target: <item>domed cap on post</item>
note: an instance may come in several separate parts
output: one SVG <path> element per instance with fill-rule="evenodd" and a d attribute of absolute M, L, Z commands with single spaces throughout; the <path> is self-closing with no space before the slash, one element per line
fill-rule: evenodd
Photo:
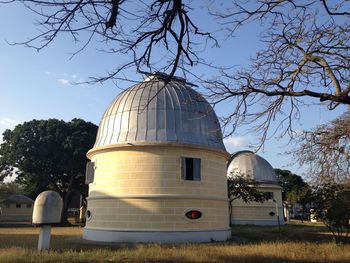
<path fill-rule="evenodd" d="M 62 199 L 58 193 L 54 191 L 44 191 L 38 195 L 34 203 L 32 222 L 33 224 L 40 225 L 60 223 L 61 221 L 61 215 L 63 204 Z"/>
<path fill-rule="evenodd" d="M 154 74 L 149 76 L 146 80 L 127 89 L 114 99 L 105 112 L 100 123 L 98 132 L 94 148 L 127 143 L 137 145 L 169 143 L 186 144 L 226 151 L 222 139 L 222 134 L 220 124 L 216 115 L 212 107 L 199 93 L 192 89 L 193 84 L 188 83 L 183 79 L 175 77 L 168 81 L 166 85 L 167 75 L 161 74 Z"/>
<path fill-rule="evenodd" d="M 230 176 L 235 176 L 239 175 L 248 177 L 262 183 L 273 184 L 278 184 L 277 176 L 273 168 L 270 163 L 263 158 L 256 154 L 250 151 L 241 151 L 231 155 L 231 160 L 229 161 L 227 175 Z"/>

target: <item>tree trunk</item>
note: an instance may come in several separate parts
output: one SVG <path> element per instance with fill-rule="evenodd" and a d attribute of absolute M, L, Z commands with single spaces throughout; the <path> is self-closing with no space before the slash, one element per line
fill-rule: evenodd
<path fill-rule="evenodd" d="M 70 199 L 71 193 L 69 192 L 67 192 L 62 194 L 63 204 L 61 215 L 61 224 L 65 225 L 68 224 L 69 224 L 68 219 L 68 206 Z"/>
<path fill-rule="evenodd" d="M 68 206 L 71 200 L 72 192 L 72 187 L 73 183 L 76 178 L 73 174 L 70 178 L 68 185 L 65 192 L 62 193 L 63 202 L 63 206 L 61 216 L 61 224 L 69 224 L 68 219 Z"/>

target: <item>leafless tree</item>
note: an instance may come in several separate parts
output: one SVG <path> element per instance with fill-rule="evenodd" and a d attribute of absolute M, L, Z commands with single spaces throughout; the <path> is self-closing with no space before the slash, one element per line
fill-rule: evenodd
<path fill-rule="evenodd" d="M 0 1 L 0 3 L 13 3 L 18 2 L 22 3 L 40 19 L 37 25 L 40 33 L 22 42 L 13 44 L 21 44 L 39 51 L 52 43 L 58 37 L 63 34 L 68 34 L 77 43 L 83 43 L 73 55 L 75 55 L 83 50 L 91 43 L 95 41 L 104 42 L 105 46 L 104 51 L 114 54 L 118 54 L 119 58 L 123 55 L 126 60 L 109 71 L 104 77 L 92 78 L 92 82 L 119 79 L 126 68 L 136 67 L 137 71 L 143 73 L 158 71 L 166 71 L 171 78 L 178 68 L 195 65 L 200 60 L 196 52 L 196 37 L 203 43 L 210 40 L 211 44 L 217 45 L 216 40 L 207 32 L 202 32 L 198 26 L 194 23 L 189 15 L 190 7 L 181 0 L 154 0 L 147 2 L 140 0 L 131 1 L 119 0 L 100 1 L 96 0 L 76 0 L 72 1 L 62 0 L 47 1 L 43 0 L 10 0 L 8 1 Z"/>
<path fill-rule="evenodd" d="M 314 180 L 314 183 L 350 183 L 350 110 L 333 121 L 327 124 L 317 127 L 312 131 L 305 132 L 301 134 L 297 142 L 297 148 L 294 152 L 294 155 L 301 165 L 305 164 L 309 166 L 308 174 L 310 178 Z"/>
<path fill-rule="evenodd" d="M 226 32 L 230 35 L 236 34 L 237 30 L 248 23 L 259 23 L 263 29 L 261 40 L 266 46 L 256 54 L 248 68 L 240 68 L 236 70 L 222 70 L 222 74 L 208 82 L 209 91 L 214 95 L 214 103 L 231 100 L 235 101 L 232 109 L 224 120 L 225 125 L 231 124 L 233 133 L 237 125 L 248 124 L 254 124 L 254 129 L 261 134 L 261 142 L 264 142 L 268 135 L 278 134 L 283 136 L 288 133 L 293 138 L 293 124 L 301 115 L 301 108 L 306 105 L 318 103 L 328 105 L 328 109 L 332 110 L 341 105 L 350 105 L 350 70 L 350 33 L 349 14 L 350 6 L 348 1 L 300 1 L 284 0 L 276 1 L 261 0 L 257 1 L 234 1 L 231 7 L 225 12 L 218 10 L 212 12 L 226 28 Z M 271 123 L 277 120 L 277 123 L 271 131 Z"/>
<path fill-rule="evenodd" d="M 204 3 L 208 8 L 206 15 L 216 23 L 215 37 L 207 29 L 203 29 L 195 23 L 191 7 L 199 4 L 189 0 L 154 0 L 147 2 L 140 0 L 129 1 L 121 0 L 100 1 L 96 0 L 55 0 L 51 1 L 39 0 L 3 0 L 0 3 L 21 2 L 41 19 L 38 24 L 41 33 L 20 44 L 39 50 L 46 47 L 61 34 L 69 34 L 74 41 L 83 43 L 75 54 L 83 50 L 93 41 L 102 41 L 105 45 L 105 51 L 117 55 L 119 61 L 125 61 L 109 71 L 105 77 L 93 78 L 92 81 L 116 80 L 122 78 L 124 70 L 134 66 L 141 73 L 160 71 L 167 72 L 170 79 L 179 68 L 183 74 L 191 72 L 191 67 L 200 64 L 212 66 L 208 61 L 215 58 L 203 58 L 200 51 L 208 47 L 207 42 L 214 46 L 219 44 L 216 39 L 235 36 L 244 25 L 255 23 L 261 30 L 260 43 L 264 46 L 252 59 L 250 66 L 244 68 L 222 69 L 216 75 L 217 65 L 213 69 L 213 73 L 205 83 L 211 100 L 216 105 L 228 101 L 232 108 L 222 121 L 226 129 L 226 135 L 232 134 L 237 126 L 252 125 L 261 137 L 260 147 L 267 137 L 277 134 L 293 136 L 293 124 L 304 113 L 303 106 L 313 104 L 321 104 L 331 110 L 350 105 L 350 76 L 349 72 L 350 60 L 350 2 L 345 0 L 277 0 L 259 0 L 209 1 Z"/>

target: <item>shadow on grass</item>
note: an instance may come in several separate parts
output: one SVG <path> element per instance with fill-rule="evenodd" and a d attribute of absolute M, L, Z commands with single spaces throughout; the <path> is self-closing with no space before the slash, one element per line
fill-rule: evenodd
<path fill-rule="evenodd" d="M 333 241 L 331 234 L 325 226 L 319 225 L 313 225 L 291 224 L 286 224 L 279 230 L 277 226 L 263 226 L 241 225 L 236 225 L 232 227 L 232 236 L 233 242 L 236 236 L 244 239 L 244 243 L 276 242 L 283 241 L 300 241 L 304 242 L 327 243 Z"/>
<path fill-rule="evenodd" d="M 6 228 L 11 227 L 15 228 L 26 227 L 30 227 L 32 226 L 30 222 L 12 222 L 0 221 L 0 228 Z"/>

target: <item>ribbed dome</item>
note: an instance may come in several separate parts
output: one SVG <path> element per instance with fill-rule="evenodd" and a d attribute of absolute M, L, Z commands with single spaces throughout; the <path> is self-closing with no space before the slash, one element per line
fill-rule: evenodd
<path fill-rule="evenodd" d="M 235 153 L 231 156 L 231 160 L 228 167 L 228 176 L 235 175 L 240 175 L 247 176 L 259 182 L 277 184 L 278 182 L 275 172 L 272 166 L 265 159 L 254 153 L 250 151 L 243 151 Z"/>
<path fill-rule="evenodd" d="M 153 75 L 142 82 L 131 87 L 123 92 L 114 99 L 104 114 L 100 123 L 96 141 L 94 147 L 129 143 L 134 144 L 174 142 L 181 144 L 187 144 L 212 148 L 225 151 L 222 139 L 222 135 L 220 125 L 217 116 L 208 102 L 198 93 L 191 88 L 191 84 L 186 83 L 184 79 L 174 78 L 164 87 L 165 79 L 164 75 Z"/>

